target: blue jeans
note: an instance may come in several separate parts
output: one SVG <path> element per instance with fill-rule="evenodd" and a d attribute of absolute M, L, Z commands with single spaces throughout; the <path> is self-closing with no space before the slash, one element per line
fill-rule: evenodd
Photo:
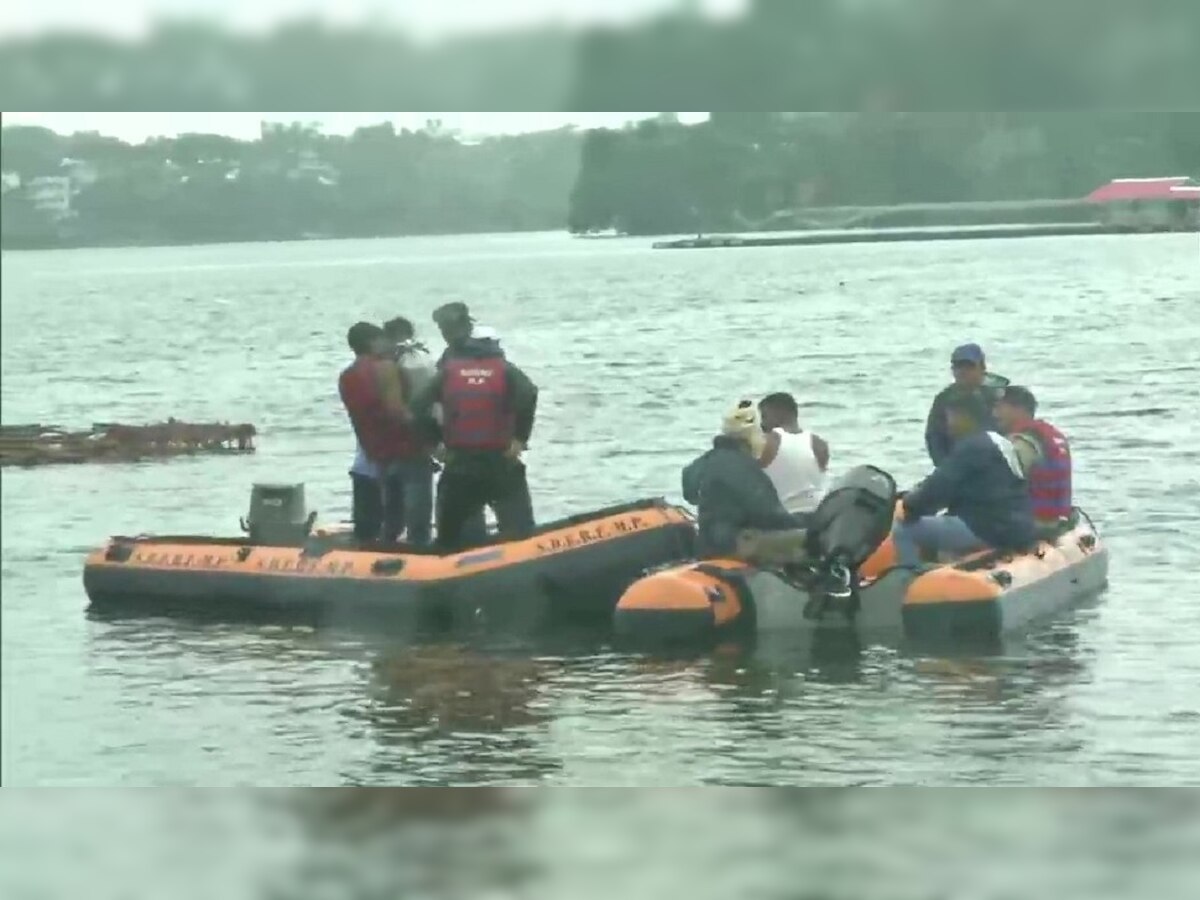
<path fill-rule="evenodd" d="M 902 566 L 917 566 L 922 560 L 922 551 L 931 554 L 943 552 L 960 555 L 986 548 L 986 543 L 977 537 L 962 520 L 954 516 L 942 515 L 922 517 L 911 521 L 898 521 L 892 531 L 897 563 Z"/>
<path fill-rule="evenodd" d="M 394 461 L 385 467 L 382 479 L 383 510 L 382 541 L 389 543 L 395 542 L 403 530 L 407 544 L 428 545 L 432 540 L 433 493 L 433 466 L 430 458 Z"/>

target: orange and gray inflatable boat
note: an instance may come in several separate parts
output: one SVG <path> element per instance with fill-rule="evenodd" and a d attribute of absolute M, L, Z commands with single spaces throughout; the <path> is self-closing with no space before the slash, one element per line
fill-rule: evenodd
<path fill-rule="evenodd" d="M 1078 509 L 1059 531 L 1024 554 L 985 551 L 951 562 L 914 568 L 895 566 L 890 530 L 897 501 L 886 487 L 863 489 L 863 468 L 848 474 L 849 484 L 830 492 L 816 515 L 810 553 L 817 561 L 810 570 L 797 574 L 761 569 L 736 560 L 713 559 L 663 567 L 635 582 L 619 600 L 613 621 L 619 637 L 648 641 L 688 641 L 732 634 L 827 628 L 854 628 L 864 633 L 896 633 L 925 640 L 995 637 L 1018 630 L 1106 587 L 1108 554 L 1088 516 Z M 851 550 L 838 558 L 841 546 Z"/>
<path fill-rule="evenodd" d="M 557 624 L 608 623 L 620 594 L 648 568 L 694 554 L 694 521 L 687 511 L 656 498 L 610 507 L 548 523 L 524 540 L 490 542 L 450 556 L 403 545 L 356 546 L 350 533 L 312 530 L 314 515 L 286 515 L 287 507 L 303 506 L 303 485 L 256 485 L 246 537 L 168 536 L 114 537 L 87 558 L 82 579 L 94 612 L 210 616 L 346 624 L 360 618 L 393 620 L 400 626 L 450 628 L 464 626 L 526 631 Z"/>

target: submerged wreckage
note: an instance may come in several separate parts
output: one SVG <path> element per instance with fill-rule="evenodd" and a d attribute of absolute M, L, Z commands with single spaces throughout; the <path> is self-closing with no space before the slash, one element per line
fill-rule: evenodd
<path fill-rule="evenodd" d="M 131 425 L 115 423 L 96 423 L 88 431 L 69 431 L 58 426 L 36 425 L 0 426 L 0 466 L 22 466 L 99 462 L 129 462 L 186 455 L 231 454 L 252 453 L 257 430 L 253 424 L 189 423 L 170 418 L 165 422 L 147 425 Z"/>

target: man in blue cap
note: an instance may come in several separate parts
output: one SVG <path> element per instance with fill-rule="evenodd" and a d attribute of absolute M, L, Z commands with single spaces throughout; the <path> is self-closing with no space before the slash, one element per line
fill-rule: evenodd
<path fill-rule="evenodd" d="M 946 403 L 952 395 L 976 395 L 981 397 L 990 416 L 983 424 L 988 430 L 995 430 L 996 425 L 989 412 L 1003 393 L 1003 388 L 1009 383 L 1008 379 L 987 371 L 984 352 L 977 343 L 969 343 L 956 347 L 951 356 L 951 368 L 954 381 L 937 394 L 930 408 L 925 431 L 925 443 L 931 460 L 935 466 L 940 465 L 949 455 L 955 441 L 947 426 Z"/>

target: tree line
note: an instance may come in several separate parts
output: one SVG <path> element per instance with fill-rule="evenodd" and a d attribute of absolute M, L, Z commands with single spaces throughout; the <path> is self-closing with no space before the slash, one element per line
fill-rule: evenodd
<path fill-rule="evenodd" d="M 569 228 L 577 232 L 613 228 L 633 235 L 795 227 L 804 222 L 806 210 L 834 206 L 880 207 L 951 202 L 1079 199 L 1113 178 L 1200 174 L 1200 113 L 869 113 L 713 113 L 708 122 L 685 127 L 664 117 L 621 130 L 593 130 L 584 137 L 579 177 L 571 193 Z"/>
<path fill-rule="evenodd" d="M 63 136 L 43 128 L 11 127 L 3 129 L 0 149 L 3 171 L 18 174 L 26 188 L 4 193 L 4 241 L 7 246 L 52 245 L 58 243 L 159 243 L 287 239 L 316 236 L 358 237 L 413 234 L 562 229 L 570 191 L 576 177 L 581 135 L 569 129 L 467 142 L 433 128 L 397 131 L 389 122 L 359 129 L 349 136 L 327 135 L 303 124 L 271 129 L 252 142 L 212 134 L 187 134 L 133 145 L 92 132 Z M 26 187 L 35 177 L 63 175 L 63 159 L 80 160 L 94 168 L 94 182 L 77 184 L 69 217 L 55 223 L 50 212 L 37 210 Z"/>
<path fill-rule="evenodd" d="M 167 24 L 135 42 L 74 33 L 0 41 L 0 96 L 6 109 L 234 110 L 307 108 L 508 109 L 764 109 L 843 110 L 835 113 L 718 112 L 704 125 L 684 126 L 666 116 L 628 128 L 577 133 L 570 130 L 466 142 L 435 128 L 397 132 L 385 123 L 342 138 L 299 126 L 271 131 L 253 142 L 198 134 L 133 146 L 98 135 L 59 136 L 39 129 L 3 129 L 4 169 L 26 175 L 56 174 L 64 156 L 96 163 L 98 180 L 79 189 L 69 223 L 50 223 L 21 189 L 4 193 L 3 243 L 247 240 L 323 234 L 352 236 L 531 229 L 617 230 L 635 234 L 784 227 L 816 207 L 1080 197 L 1114 176 L 1199 174 L 1200 3 L 1193 0 L 803 0 L 750 0 L 745 16 L 721 20 L 682 10 L 629 27 L 539 28 L 421 43 L 385 29 L 338 28 L 294 21 L 258 38 L 206 26 Z"/>

